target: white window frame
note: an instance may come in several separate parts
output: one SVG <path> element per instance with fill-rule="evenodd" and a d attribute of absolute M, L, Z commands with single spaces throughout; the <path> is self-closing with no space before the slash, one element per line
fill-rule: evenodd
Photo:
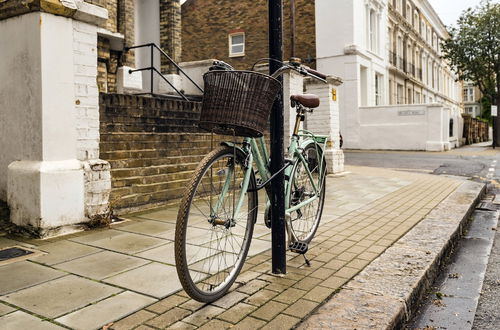
<path fill-rule="evenodd" d="M 464 102 L 474 102 L 474 88 L 472 87 L 465 87 L 464 90 Z"/>
<path fill-rule="evenodd" d="M 245 56 L 245 40 L 246 42 L 245 32 L 233 32 L 235 33 L 230 33 L 228 36 L 229 53 L 229 57 L 238 57 Z M 234 44 L 232 43 L 233 39 L 234 36 L 243 36 L 243 43 Z M 244 47 L 243 48 L 242 52 L 233 53 L 233 46 L 238 46 L 236 45 L 241 45 Z"/>

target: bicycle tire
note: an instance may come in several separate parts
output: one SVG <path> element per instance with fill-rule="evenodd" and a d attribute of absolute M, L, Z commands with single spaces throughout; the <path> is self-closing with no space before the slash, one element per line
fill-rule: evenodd
<path fill-rule="evenodd" d="M 290 228 L 297 239 L 304 242 L 309 243 L 313 238 L 318 228 L 320 221 L 323 209 L 325 197 L 326 175 L 326 162 L 322 155 L 323 153 L 320 147 L 313 143 L 309 143 L 303 150 L 302 153 L 312 174 L 315 179 L 316 185 L 320 186 L 320 195 L 318 199 L 304 206 L 290 214 Z M 311 194 L 312 187 L 311 182 L 307 174 L 303 169 L 304 165 L 301 161 L 297 161 L 292 170 L 290 178 L 289 186 L 291 190 L 288 195 L 288 207 L 291 207 L 305 200 L 307 196 Z M 319 160 L 323 161 L 320 167 Z"/>
<path fill-rule="evenodd" d="M 204 158 L 195 171 L 182 200 L 180 205 L 177 219 L 174 244 L 176 267 L 180 282 L 188 295 L 198 301 L 206 303 L 215 301 L 224 295 L 232 285 L 241 270 L 249 250 L 257 213 L 258 200 L 257 192 L 247 192 L 246 202 L 241 212 L 234 217 L 234 226 L 213 223 L 217 221 L 231 221 L 232 215 L 231 202 L 234 208 L 233 194 L 236 200 L 241 188 L 240 183 L 241 177 L 237 180 L 233 177 L 243 173 L 245 169 L 243 165 L 245 157 L 242 151 L 226 146 L 222 146 L 215 149 Z M 216 201 L 223 186 L 220 179 L 222 175 L 229 176 L 231 163 L 236 165 L 227 194 L 218 214 L 212 215 L 211 210 L 215 209 Z M 249 185 L 249 189 L 256 187 L 255 177 L 252 170 Z M 219 239 L 227 239 L 222 246 Z M 232 161 L 236 153 L 236 162 Z M 232 247 L 233 251 L 225 251 Z"/>

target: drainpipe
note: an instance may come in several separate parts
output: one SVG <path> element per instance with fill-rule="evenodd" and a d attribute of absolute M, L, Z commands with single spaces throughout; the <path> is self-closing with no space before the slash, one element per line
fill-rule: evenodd
<path fill-rule="evenodd" d="M 296 28 L 295 17 L 295 8 L 296 10 L 295 4 L 295 0 L 290 0 L 290 21 L 291 37 L 291 41 L 290 39 L 291 45 L 291 57 L 295 57 L 296 56 L 295 37 Z"/>

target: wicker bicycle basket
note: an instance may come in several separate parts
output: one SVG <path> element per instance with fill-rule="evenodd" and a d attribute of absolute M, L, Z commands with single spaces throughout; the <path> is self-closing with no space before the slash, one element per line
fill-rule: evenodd
<path fill-rule="evenodd" d="M 205 73 L 203 78 L 205 87 L 199 124 L 200 128 L 219 134 L 252 137 L 261 137 L 269 124 L 269 117 L 273 102 L 279 91 L 281 86 L 279 81 L 267 75 L 248 71 L 221 71 L 217 70 Z"/>

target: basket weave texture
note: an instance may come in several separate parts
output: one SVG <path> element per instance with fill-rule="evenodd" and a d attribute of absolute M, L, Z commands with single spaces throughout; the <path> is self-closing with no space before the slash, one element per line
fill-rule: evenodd
<path fill-rule="evenodd" d="M 273 103 L 281 87 L 280 82 L 272 77 L 259 73 L 247 71 L 216 71 L 204 73 L 204 94 L 200 116 L 199 127 L 218 134 L 233 135 L 239 136 L 252 137 L 261 137 L 269 124 L 269 117 Z"/>

